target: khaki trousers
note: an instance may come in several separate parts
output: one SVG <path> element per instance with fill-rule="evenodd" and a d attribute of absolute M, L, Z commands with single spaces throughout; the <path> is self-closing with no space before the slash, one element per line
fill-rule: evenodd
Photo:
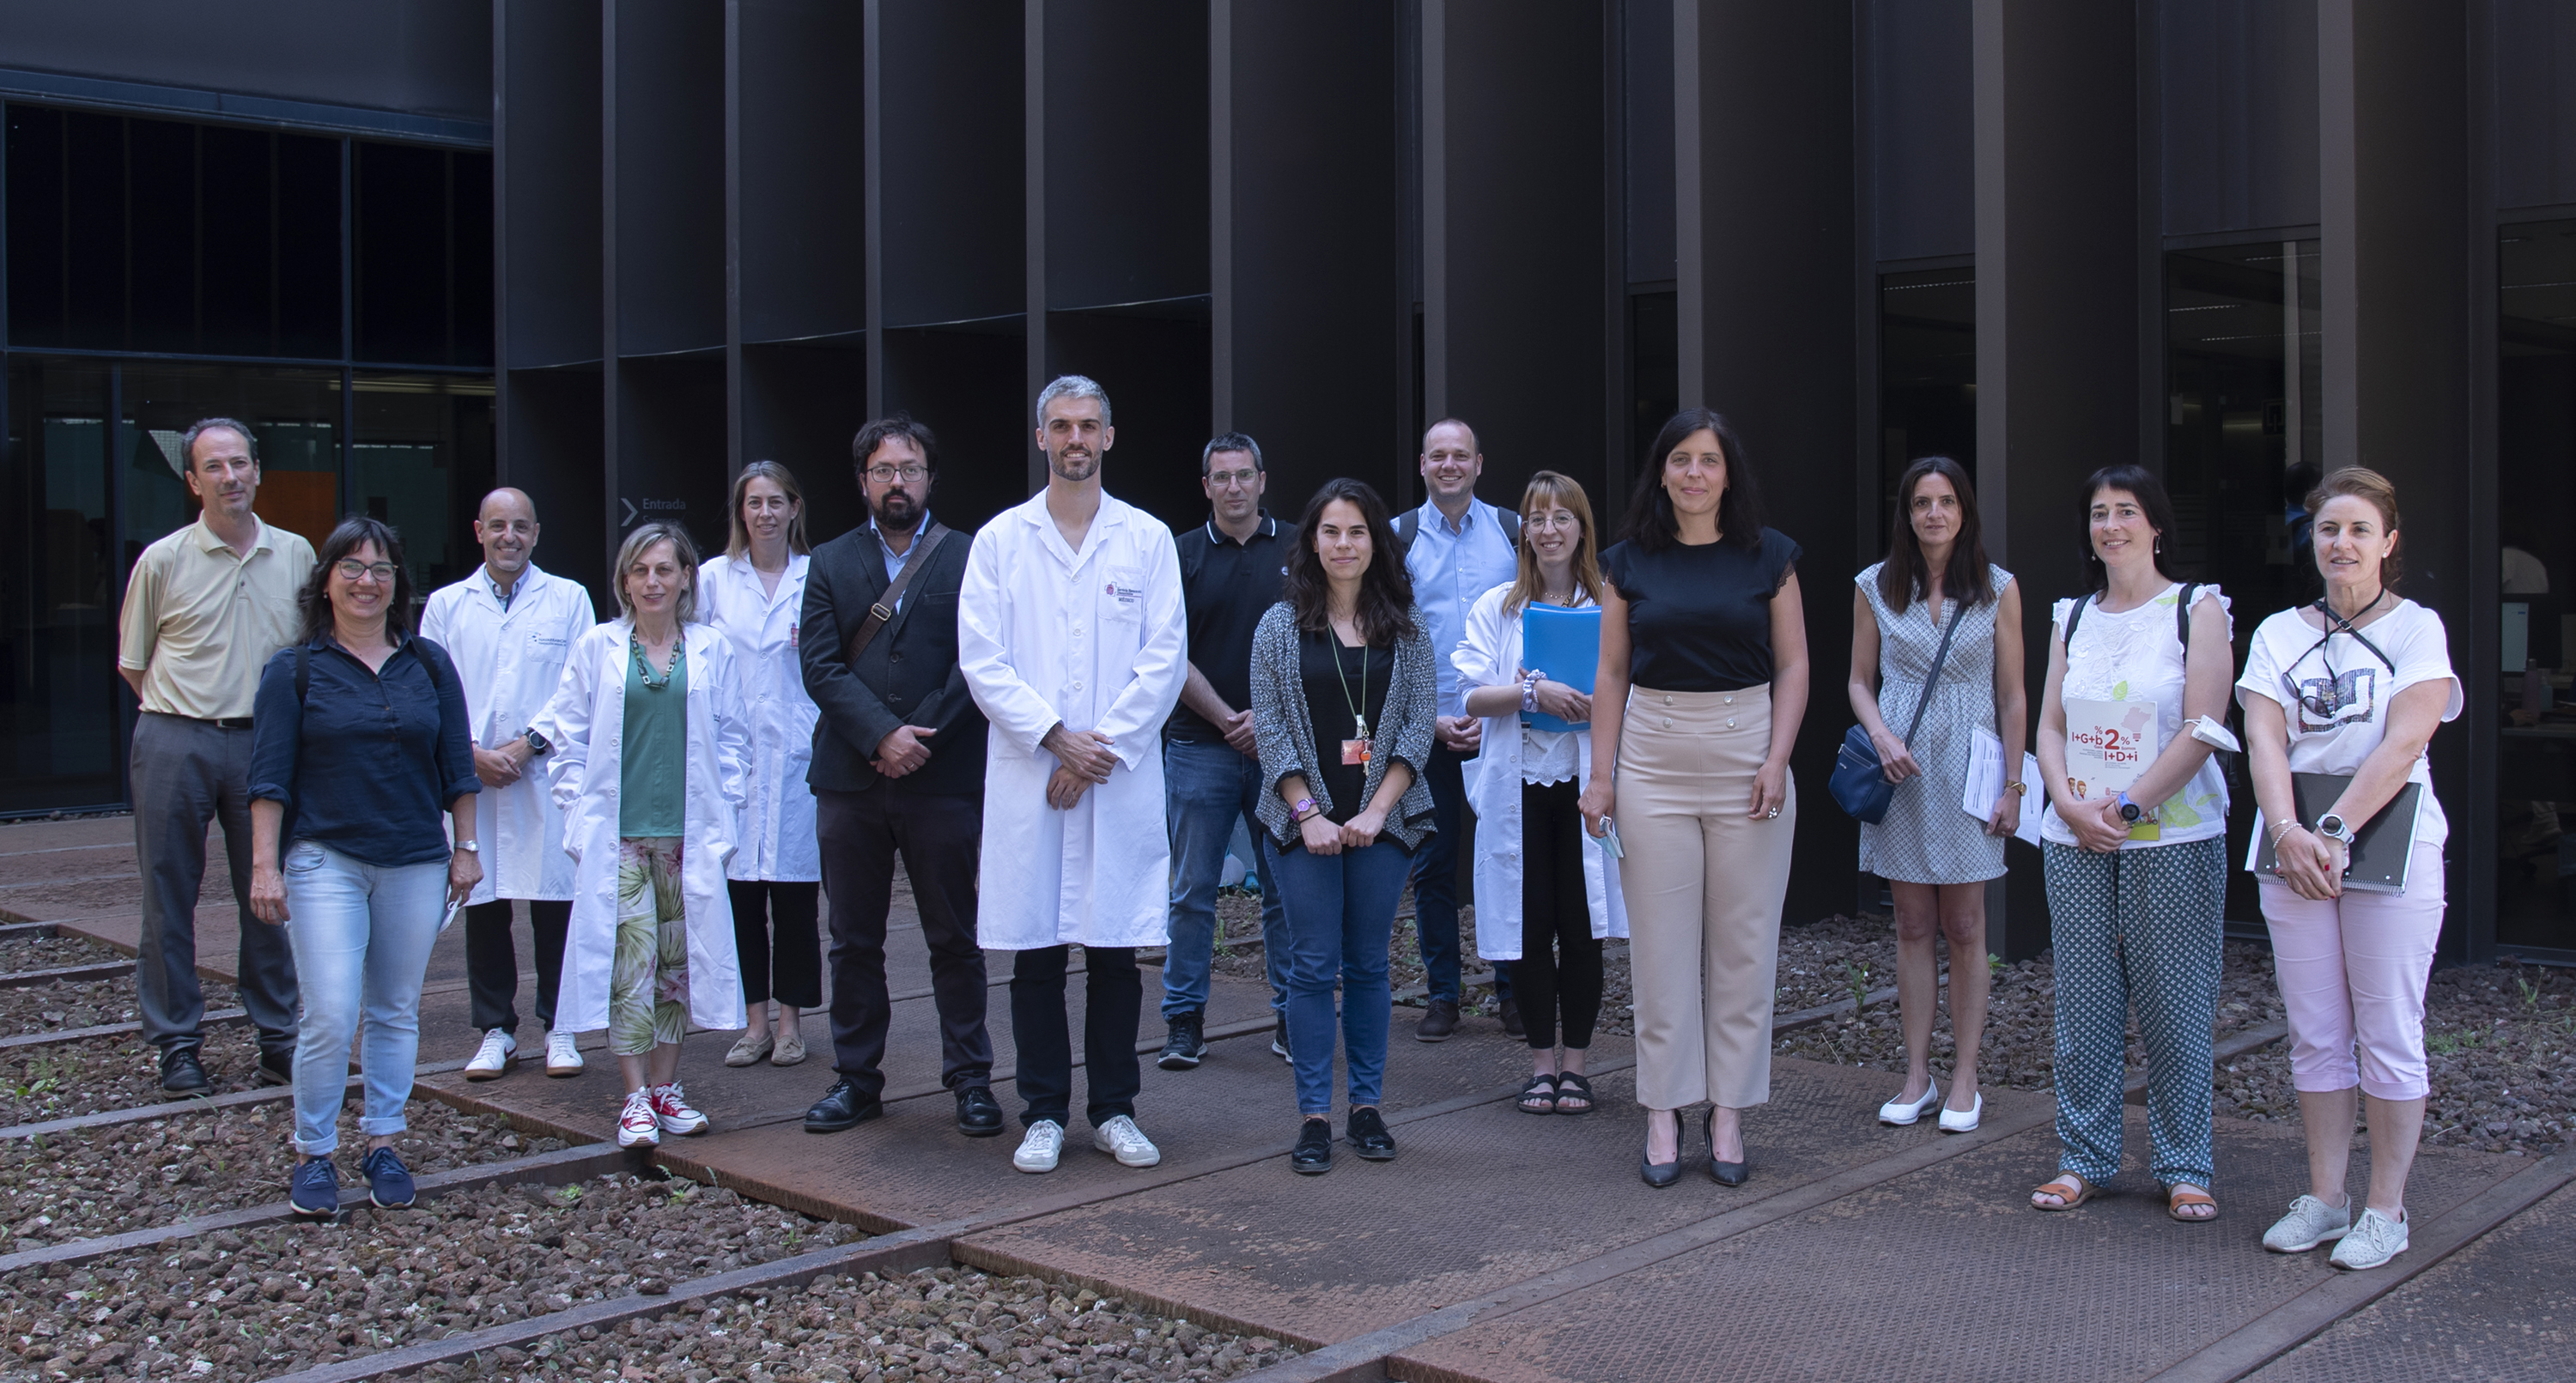
<path fill-rule="evenodd" d="M 1625 853 L 1619 864 L 1629 921 L 1635 1010 L 1637 1099 L 1649 1109 L 1677 1109 L 1704 1101 L 1736 1109 L 1767 1102 L 1780 917 L 1791 864 L 1797 803 L 1794 779 L 1777 818 L 1748 818 L 1755 776 L 1771 743 L 1771 695 L 1768 685 L 1731 692 L 1693 693 L 1634 688 L 1627 703 L 1616 773 L 1614 814 Z"/>

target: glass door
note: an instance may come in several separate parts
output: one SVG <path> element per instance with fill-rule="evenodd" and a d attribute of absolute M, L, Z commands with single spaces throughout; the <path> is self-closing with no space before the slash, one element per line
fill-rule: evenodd
<path fill-rule="evenodd" d="M 2499 243 L 2498 504 L 2502 699 L 2497 748 L 2500 800 L 2496 842 L 2498 945 L 2510 949 L 2549 949 L 2576 958 L 2576 698 L 2570 698 L 2570 649 L 2576 642 L 2569 592 L 2576 587 L 2576 219 L 2504 226 Z"/>

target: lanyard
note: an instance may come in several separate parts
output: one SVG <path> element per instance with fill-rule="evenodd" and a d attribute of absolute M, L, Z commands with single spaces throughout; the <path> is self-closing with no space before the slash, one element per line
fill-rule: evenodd
<path fill-rule="evenodd" d="M 2393 676 L 2395 672 L 2393 661 L 2349 619 L 2333 611 L 2327 600 L 2322 597 L 2314 604 L 2325 625 L 2325 633 L 2297 658 L 2285 666 L 2279 677 L 2292 702 L 2320 719 L 2331 721 L 2341 708 L 2341 674 L 2334 666 L 2329 655 L 2323 658 L 2326 674 L 2326 692 L 2320 695 L 2303 695 L 2293 673 L 2310 656 L 2318 656 L 2339 633 L 2357 641 L 2386 666 Z M 2387 593 L 2383 591 L 2356 614 L 2367 614 Z"/>
<path fill-rule="evenodd" d="M 1367 740 L 1370 736 L 1363 710 L 1371 647 L 1364 642 L 1361 646 L 1363 654 L 1358 695 L 1354 695 L 1340 655 L 1342 650 L 1328 623 L 1324 636 L 1331 654 L 1335 671 L 1354 721 L 1354 739 Z"/>

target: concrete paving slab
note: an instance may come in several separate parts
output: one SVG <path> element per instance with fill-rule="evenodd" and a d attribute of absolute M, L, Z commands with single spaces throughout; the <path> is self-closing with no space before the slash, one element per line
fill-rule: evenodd
<path fill-rule="evenodd" d="M 2135 1165 L 2086 1209 L 2052 1216 L 2026 1208 L 2026 1193 L 2054 1167 L 2055 1135 L 2045 1126 L 1844 1197 L 1822 1207 L 1403 1351 L 1388 1363 L 1390 1376 L 1413 1380 L 1763 1379 L 2045 1380 L 2139 1378 L 2155 1373 L 2330 1277 L 2322 1255 L 2278 1256 L 2260 1250 L 2259 1233 L 2306 1182 L 2303 1149 L 2297 1132 L 2223 1120 L 2219 1127 L 2221 1220 L 2202 1226 L 2168 1221 L 2154 1186 Z M 2429 1151 L 2415 1165 L 2413 1200 L 2420 1214 L 2436 1215 L 2521 1168 L 2521 1159 Z M 2131 1145 L 2143 1146 L 2143 1114 L 2129 1114 Z"/>
<path fill-rule="evenodd" d="M 1015 1226 L 965 1241 L 960 1250 L 1013 1269 L 1063 1272 L 1150 1300 L 1187 1303 L 1281 1336 L 1317 1344 L 1368 1333 L 1941 1137 L 1928 1122 L 1904 1129 L 1881 1128 L 1871 1117 L 1883 1078 L 1790 1059 L 1775 1063 L 1774 1102 L 1747 1117 L 1753 1182 L 1737 1190 L 1721 1189 L 1695 1168 L 1678 1186 L 1658 1191 L 1636 1177 L 1642 1135 L 1628 1070 L 1598 1079 L 1602 1110 L 1579 1118 L 1527 1116 L 1505 1099 L 1396 1130 L 1401 1155 L 1391 1164 L 1362 1163 L 1341 1146 L 1331 1174 L 1299 1178 L 1280 1160 Z M 2006 1093 L 1988 1103 L 1999 1120 L 2038 1098 Z M 1695 1126 L 1685 1146 L 1704 1149 Z"/>
<path fill-rule="evenodd" d="M 68 821 L 23 821 L 0 825 L 0 856 L 41 852 L 48 850 L 122 844 L 130 849 L 134 839 L 134 823 L 129 815 L 86 817 Z"/>
<path fill-rule="evenodd" d="M 2257 1383 L 2347 1383 L 2354 1379 L 2479 1380 L 2512 1383 L 2563 1380 L 2576 1370 L 2576 1186 L 2572 1184 L 2250 1376 Z M 2414 1204 L 2409 1205 L 2409 1221 L 2424 1217 Z"/>

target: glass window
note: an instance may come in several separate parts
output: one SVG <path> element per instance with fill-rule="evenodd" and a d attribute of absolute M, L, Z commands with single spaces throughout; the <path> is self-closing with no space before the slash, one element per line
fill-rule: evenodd
<path fill-rule="evenodd" d="M 361 373 L 356 378 L 350 509 L 391 523 L 401 534 L 416 590 L 424 594 L 467 575 L 482 558 L 467 529 L 493 477 L 493 384 L 489 378 Z"/>
<path fill-rule="evenodd" d="M 127 564 L 150 542 L 194 520 L 197 506 L 185 486 L 181 439 L 195 421 L 215 415 L 237 419 L 253 428 L 262 477 L 254 506 L 264 521 L 303 535 L 318 548 L 340 516 L 338 443 L 341 411 L 338 371 L 219 365 L 158 365 L 123 369 L 123 399 L 127 422 L 124 469 Z"/>
<path fill-rule="evenodd" d="M 2263 617 L 2315 596 L 2320 586 L 2308 545 L 2305 497 L 2317 481 L 2322 450 L 2319 338 L 2318 242 L 2311 239 L 2176 251 L 2166 254 L 2167 485 L 2175 508 L 2175 531 L 2167 536 L 2168 568 L 2182 579 L 2218 583 L 2232 600 L 2239 662 Z M 2239 763 L 2231 764 L 2231 858 L 2241 858 L 2252 828 L 2251 787 Z M 2261 914 L 2252 875 L 2229 870 L 2227 917 L 2251 922 Z"/>
<path fill-rule="evenodd" d="M 2576 375 L 2576 219 L 2504 226 L 2499 245 L 2498 479 L 2503 712 L 2497 749 L 2501 797 L 2497 843 L 2497 939 L 2500 945 L 2576 951 L 2576 705 L 2569 678 L 2576 626 L 2569 595 L 2576 581 Z"/>
<path fill-rule="evenodd" d="M 1977 452 L 1975 394 L 1975 277 L 1972 267 L 1885 274 L 1880 277 L 1880 399 L 1881 463 L 1878 508 L 1882 548 L 1889 537 L 1897 481 L 1912 460 L 1929 455 L 1948 455 L 1975 477 Z"/>
<path fill-rule="evenodd" d="M 0 813 L 116 804 L 123 797 L 115 661 L 116 570 L 109 545 L 108 371 L 98 364 L 14 356 L 8 365 L 6 458 L 0 474 L 7 498 L 0 515 L 10 534 L 0 561 L 0 745 Z"/>

